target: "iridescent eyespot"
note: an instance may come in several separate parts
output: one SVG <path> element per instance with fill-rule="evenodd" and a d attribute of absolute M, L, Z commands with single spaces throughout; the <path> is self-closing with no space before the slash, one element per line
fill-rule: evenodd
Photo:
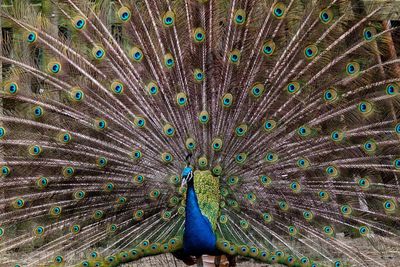
<path fill-rule="evenodd" d="M 295 193 L 297 193 L 301 192 L 301 186 L 297 181 L 293 181 L 289 186 L 291 190 Z"/>
<path fill-rule="evenodd" d="M 104 58 L 106 54 L 104 48 L 100 47 L 101 46 L 96 46 L 92 48 L 92 54 L 95 59 L 100 60 Z"/>
<path fill-rule="evenodd" d="M 90 257 L 94 259 L 98 257 L 98 253 L 95 251 L 93 251 L 90 255 Z"/>
<path fill-rule="evenodd" d="M 234 23 L 238 25 L 241 25 L 245 23 L 246 19 L 246 13 L 243 9 L 239 9 L 235 12 L 234 17 Z"/>
<path fill-rule="evenodd" d="M 198 159 L 198 163 L 199 167 L 203 168 L 207 166 L 208 165 L 208 161 L 206 157 L 204 156 L 203 156 Z"/>
<path fill-rule="evenodd" d="M 303 264 L 307 264 L 311 261 L 306 257 L 302 257 L 300 260 L 301 263 Z"/>
<path fill-rule="evenodd" d="M 227 180 L 227 184 L 230 186 L 234 186 L 234 185 L 238 184 L 239 181 L 239 177 L 237 176 L 230 176 Z"/>
<path fill-rule="evenodd" d="M 56 62 L 52 61 L 47 64 L 47 68 L 48 72 L 52 73 L 53 74 L 58 74 L 61 70 L 61 64 L 58 62 Z"/>
<path fill-rule="evenodd" d="M 222 104 L 224 108 L 228 108 L 232 105 L 233 101 L 233 95 L 229 93 L 226 93 L 222 98 Z"/>
<path fill-rule="evenodd" d="M 143 53 L 141 49 L 140 48 L 135 46 L 130 49 L 129 54 L 134 61 L 136 62 L 140 62 L 142 61 L 144 56 L 143 57 Z"/>
<path fill-rule="evenodd" d="M 116 260 L 115 256 L 108 256 L 105 260 L 106 262 L 111 263 L 115 262 Z"/>
<path fill-rule="evenodd" d="M 285 201 L 280 201 L 278 204 L 279 208 L 284 211 L 287 211 L 289 208 L 289 206 L 287 202 Z"/>
<path fill-rule="evenodd" d="M 362 236 L 366 236 L 370 233 L 370 229 L 366 226 L 362 226 L 360 227 L 359 228 L 359 232 L 361 235 Z"/>
<path fill-rule="evenodd" d="M 11 169 L 7 166 L 2 166 L 1 169 L 1 177 L 5 177 L 9 175 L 11 171 Z"/>
<path fill-rule="evenodd" d="M 330 23 L 328 22 L 332 21 L 333 17 L 333 13 L 331 9 L 327 8 L 328 9 L 324 9 L 320 12 L 319 17 L 322 23 L 323 22 L 325 24 Z"/>
<path fill-rule="evenodd" d="M 174 185 L 179 185 L 181 181 L 181 177 L 178 175 L 171 175 L 169 178 L 169 182 Z"/>
<path fill-rule="evenodd" d="M 45 177 L 40 177 L 36 180 L 36 184 L 39 189 L 42 189 L 48 186 L 48 179 Z"/>
<path fill-rule="evenodd" d="M 306 137 L 311 135 L 312 131 L 312 130 L 309 126 L 305 125 L 301 126 L 297 129 L 297 131 L 298 135 L 302 137 Z"/>
<path fill-rule="evenodd" d="M 341 261 L 335 261 L 334 263 L 334 267 L 342 267 L 342 265 Z"/>
<path fill-rule="evenodd" d="M 9 82 L 7 83 L 6 83 L 4 87 L 3 86 L 5 92 L 10 95 L 16 95 L 18 93 L 19 87 L 17 83 L 15 82 Z"/>
<path fill-rule="evenodd" d="M 385 212 L 389 213 L 393 213 L 396 210 L 397 206 L 394 200 L 389 199 L 389 200 L 384 201 L 383 205 Z"/>
<path fill-rule="evenodd" d="M 310 165 L 310 161 L 306 158 L 301 158 L 299 159 L 298 159 L 296 163 L 299 168 L 303 169 L 307 169 Z"/>
<path fill-rule="evenodd" d="M 143 184 L 145 179 L 143 175 L 139 174 L 137 176 L 136 174 L 133 178 L 133 180 L 134 184 L 138 186 Z"/>
<path fill-rule="evenodd" d="M 0 227 L 0 237 L 2 237 L 3 236 L 5 232 L 3 228 Z"/>
<path fill-rule="evenodd" d="M 272 181 L 271 177 L 270 177 L 266 175 L 261 175 L 259 179 L 260 179 L 260 183 L 265 187 L 271 186 L 269 185 L 273 182 Z"/>
<path fill-rule="evenodd" d="M 72 23 L 75 29 L 80 30 L 84 29 L 86 25 L 86 21 L 83 17 L 79 16 L 77 16 L 72 19 Z"/>
<path fill-rule="evenodd" d="M 202 113 L 201 111 L 198 118 L 200 123 L 203 124 L 207 124 L 209 120 L 209 113 L 207 111 L 203 110 Z"/>
<path fill-rule="evenodd" d="M 325 202 L 329 200 L 330 197 L 328 192 L 324 191 L 320 191 L 319 190 L 318 195 L 321 201 Z"/>
<path fill-rule="evenodd" d="M 102 210 L 97 210 L 93 213 L 92 217 L 97 220 L 101 219 L 103 217 L 104 213 Z"/>
<path fill-rule="evenodd" d="M 314 215 L 312 211 L 304 211 L 303 214 L 304 219 L 307 221 L 311 221 L 313 219 Z"/>
<path fill-rule="evenodd" d="M 32 31 L 30 32 L 28 32 L 26 36 L 26 40 L 28 43 L 32 43 L 36 42 L 37 38 L 37 33 Z"/>
<path fill-rule="evenodd" d="M 123 93 L 124 89 L 124 85 L 121 81 L 117 80 L 112 82 L 110 88 L 113 93 L 119 95 Z"/>
<path fill-rule="evenodd" d="M 107 128 L 107 122 L 103 119 L 99 119 L 101 118 L 95 120 L 95 126 L 97 130 L 103 130 Z"/>
<path fill-rule="evenodd" d="M 351 215 L 353 210 L 351 206 L 347 204 L 344 204 L 346 205 L 342 205 L 340 208 L 340 213 L 341 211 L 342 215 L 346 217 Z"/>
<path fill-rule="evenodd" d="M 235 162 L 239 164 L 241 164 L 245 163 L 245 162 L 247 159 L 247 153 L 242 152 L 242 153 L 237 154 L 235 157 Z"/>
<path fill-rule="evenodd" d="M 80 232 L 81 228 L 82 227 L 78 224 L 73 224 L 75 225 L 72 225 L 69 229 L 71 233 L 76 234 Z"/>
<path fill-rule="evenodd" d="M 369 140 L 367 141 L 363 144 L 363 148 L 366 153 L 370 154 L 374 154 L 375 150 L 376 152 L 377 146 L 377 145 L 375 141 L 373 140 Z"/>
<path fill-rule="evenodd" d="M 264 55 L 267 56 L 271 56 L 274 52 L 276 47 L 275 43 L 271 40 L 268 40 L 264 42 L 262 49 Z"/>
<path fill-rule="evenodd" d="M 108 160 L 104 157 L 100 157 L 96 159 L 96 165 L 100 168 L 104 168 L 107 164 Z"/>
<path fill-rule="evenodd" d="M 325 90 L 323 96 L 324 100 L 328 103 L 332 103 L 336 101 L 337 99 L 338 101 L 338 94 L 336 90 L 337 89 L 332 88 L 328 88 L 330 89 Z"/>
<path fill-rule="evenodd" d="M 41 146 L 37 145 L 33 145 L 29 147 L 28 150 L 29 155 L 34 156 L 39 156 L 42 152 L 43 151 Z"/>
<path fill-rule="evenodd" d="M 149 94 L 154 96 L 155 94 L 156 96 L 159 91 L 159 88 L 157 83 L 155 82 L 151 82 L 146 85 L 146 89 Z"/>
<path fill-rule="evenodd" d="M 161 216 L 162 220 L 165 221 L 169 221 L 171 219 L 172 213 L 169 211 L 162 211 Z"/>
<path fill-rule="evenodd" d="M 140 128 L 141 128 L 145 127 L 146 123 L 146 121 L 143 117 L 137 116 L 134 119 L 134 125 Z"/>
<path fill-rule="evenodd" d="M 6 129 L 4 127 L 0 127 L 0 139 L 4 138 L 6 134 Z"/>
<path fill-rule="evenodd" d="M 240 51 L 237 49 L 232 50 L 229 54 L 229 59 L 230 63 L 237 64 L 239 64 L 241 55 Z"/>
<path fill-rule="evenodd" d="M 248 126 L 245 124 L 240 124 L 240 125 L 236 127 L 235 132 L 236 136 L 241 137 L 243 137 L 245 134 L 246 136 L 246 134 L 248 130 Z"/>
<path fill-rule="evenodd" d="M 14 200 L 12 204 L 14 208 L 19 209 L 23 208 L 24 206 L 25 208 L 25 203 L 24 199 L 20 198 L 18 198 Z"/>
<path fill-rule="evenodd" d="M 289 226 L 288 229 L 289 235 L 294 236 L 298 233 L 298 229 L 294 226 Z"/>
<path fill-rule="evenodd" d="M 269 119 L 264 122 L 264 127 L 263 127 L 266 132 L 271 132 L 274 128 L 275 130 L 276 125 L 276 121 Z"/>
<path fill-rule="evenodd" d="M 249 228 L 249 224 L 247 220 L 243 219 L 239 221 L 239 225 L 240 225 L 242 229 L 247 229 Z M 240 251 L 247 253 L 248 251 L 248 247 L 246 246 L 241 246 L 240 249 Z"/>
<path fill-rule="evenodd" d="M 115 187 L 113 183 L 111 182 L 104 184 L 103 187 L 104 191 L 108 192 L 112 192 L 113 191 Z"/>
<path fill-rule="evenodd" d="M 118 205 L 122 205 L 126 203 L 127 200 L 126 197 L 121 196 L 117 198 L 116 202 Z"/>
<path fill-rule="evenodd" d="M 68 178 L 74 175 L 75 171 L 75 169 L 73 167 L 69 166 L 67 167 L 63 167 L 62 173 L 64 177 Z"/>
<path fill-rule="evenodd" d="M 368 190 L 370 185 L 370 181 L 368 177 L 364 177 L 362 178 L 358 178 L 357 181 L 357 185 L 363 190 Z"/>
<path fill-rule="evenodd" d="M 223 143 L 222 139 L 218 138 L 215 138 L 212 143 L 211 146 L 211 148 L 215 151 L 220 151 L 222 149 Z"/>
<path fill-rule="evenodd" d="M 297 82 L 290 82 L 287 86 L 286 88 L 288 93 L 290 94 L 294 94 L 297 93 L 300 89 L 300 84 Z"/>
<path fill-rule="evenodd" d="M 336 142 L 340 142 L 344 139 L 345 135 L 342 131 L 338 130 L 336 130 L 332 132 L 330 136 L 331 136 L 332 141 Z"/>
<path fill-rule="evenodd" d="M 84 98 L 85 95 L 83 91 L 78 87 L 74 87 L 70 90 L 69 95 L 71 100 L 75 102 L 81 102 Z"/>
<path fill-rule="evenodd" d="M 398 123 L 394 128 L 394 130 L 396 134 L 400 134 L 400 123 Z"/>
<path fill-rule="evenodd" d="M 196 43 L 200 43 L 205 41 L 205 36 L 206 38 L 205 32 L 203 28 L 196 28 L 194 31 L 193 36 L 194 40 Z"/>
<path fill-rule="evenodd" d="M 360 102 L 357 106 L 359 112 L 364 115 L 368 115 L 372 113 L 373 111 L 373 106 L 370 102 L 366 101 L 361 101 L 363 102 Z"/>
<path fill-rule="evenodd" d="M 54 258 L 54 262 L 57 263 L 62 263 L 64 260 L 62 256 L 57 256 Z"/>
<path fill-rule="evenodd" d="M 273 221 L 273 217 L 270 213 L 266 212 L 262 214 L 263 219 L 265 223 L 269 223 Z"/>
<path fill-rule="evenodd" d="M 276 3 L 272 8 L 273 14 L 277 19 L 281 19 L 285 16 L 286 10 L 286 6 L 281 2 Z"/>
<path fill-rule="evenodd" d="M 170 27 L 174 25 L 175 21 L 175 13 L 172 11 L 167 11 L 164 15 L 162 19 L 163 23 L 164 26 L 166 27 Z"/>
<path fill-rule="evenodd" d="M 393 163 L 395 169 L 399 170 L 400 168 L 400 158 L 398 158 L 394 160 Z"/>
<path fill-rule="evenodd" d="M 256 83 L 251 87 L 250 92 L 253 97 L 258 98 L 264 93 L 265 87 L 262 83 Z"/>
<path fill-rule="evenodd" d="M 193 74 L 194 78 L 195 81 L 197 82 L 201 82 L 203 81 L 205 77 L 204 72 L 200 69 L 195 69 Z"/>
<path fill-rule="evenodd" d="M 212 172 L 216 177 L 221 176 L 223 170 L 221 165 L 217 164 L 219 165 L 215 165 L 217 166 L 213 167 Z"/>
<path fill-rule="evenodd" d="M 334 178 L 339 176 L 339 171 L 336 166 L 330 165 L 332 166 L 328 166 L 325 170 L 326 174 L 330 177 Z"/>
<path fill-rule="evenodd" d="M 181 92 L 176 95 L 176 99 L 178 106 L 182 107 L 186 105 L 187 103 L 187 97 L 185 93 L 183 92 Z"/>
<path fill-rule="evenodd" d="M 122 7 L 118 10 L 117 15 L 118 13 L 118 17 L 121 21 L 125 22 L 128 21 L 131 17 L 131 10 L 130 12 L 129 8 L 125 7 Z"/>
<path fill-rule="evenodd" d="M 186 148 L 189 150 L 194 150 L 196 146 L 196 143 L 194 139 L 192 138 L 188 138 L 185 143 Z"/>
<path fill-rule="evenodd" d="M 256 193 L 255 195 L 253 192 L 251 192 L 246 194 L 245 195 L 245 199 L 251 203 L 255 203 L 257 199 Z"/>
<path fill-rule="evenodd" d="M 37 226 L 34 230 L 34 234 L 37 236 L 42 236 L 45 232 L 45 230 L 43 226 Z"/>
<path fill-rule="evenodd" d="M 57 206 L 50 208 L 50 215 L 54 217 L 59 217 L 62 213 L 62 208 L 60 206 Z"/>
<path fill-rule="evenodd" d="M 391 96 L 395 96 L 399 95 L 399 90 L 400 92 L 398 84 L 393 83 L 386 86 L 386 94 Z"/>
<path fill-rule="evenodd" d="M 268 152 L 265 157 L 265 161 L 268 163 L 273 163 L 277 162 L 279 158 L 277 154 L 273 152 Z"/>
<path fill-rule="evenodd" d="M 363 31 L 363 36 L 364 40 L 368 41 L 372 41 L 374 39 L 377 32 L 375 28 L 373 27 L 366 27 Z"/>
<path fill-rule="evenodd" d="M 304 50 L 304 54 L 306 58 L 307 59 L 311 59 L 315 57 L 318 53 L 319 50 L 318 49 L 316 45 L 311 45 L 307 46 Z"/>
<path fill-rule="evenodd" d="M 84 199 L 84 198 L 86 195 L 85 191 L 80 190 L 75 192 L 74 192 L 73 196 L 75 200 L 80 200 Z"/>
<path fill-rule="evenodd" d="M 175 133 L 175 129 L 171 124 L 167 123 L 168 124 L 164 125 L 163 129 L 163 133 L 167 136 L 170 137 L 174 136 Z"/>
<path fill-rule="evenodd" d="M 172 162 L 173 158 L 173 157 L 169 152 L 165 152 L 161 154 L 161 158 L 164 163 L 168 163 Z"/>
<path fill-rule="evenodd" d="M 32 111 L 33 111 L 33 116 L 36 120 L 37 119 L 41 118 L 44 114 L 44 109 L 42 107 L 38 106 L 34 107 Z"/>
<path fill-rule="evenodd" d="M 134 159 L 138 160 L 142 158 L 142 152 L 139 150 L 134 150 L 132 154 Z"/>
<path fill-rule="evenodd" d="M 360 64 L 356 62 L 351 62 L 346 65 L 346 73 L 350 76 L 354 76 L 358 74 L 360 70 Z"/>
<path fill-rule="evenodd" d="M 334 234 L 334 230 L 333 227 L 329 226 L 325 226 L 323 227 L 323 231 L 326 235 L 331 236 L 335 235 Z"/>
<path fill-rule="evenodd" d="M 174 59 L 172 55 L 173 54 L 168 53 L 164 55 L 164 64 L 168 69 L 172 69 L 170 68 L 174 67 L 175 64 Z"/>
<path fill-rule="evenodd" d="M 72 137 L 70 133 L 68 132 L 62 132 L 58 134 L 57 140 L 62 144 L 68 144 L 72 139 Z"/>
<path fill-rule="evenodd" d="M 222 214 L 221 216 L 220 214 L 219 221 L 220 223 L 225 224 L 227 223 L 228 219 L 228 215 Z"/>
<path fill-rule="evenodd" d="M 148 195 L 149 195 L 150 199 L 153 200 L 157 199 L 160 195 L 160 190 L 156 189 L 154 189 L 150 191 Z"/>

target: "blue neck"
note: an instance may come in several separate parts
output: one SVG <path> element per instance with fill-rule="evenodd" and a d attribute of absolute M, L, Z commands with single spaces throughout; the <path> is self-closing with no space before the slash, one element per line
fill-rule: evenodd
<path fill-rule="evenodd" d="M 201 211 L 199 207 L 197 197 L 195 192 L 193 183 L 188 183 L 188 187 L 186 195 L 186 207 L 185 212 L 186 216 L 185 221 L 185 228 L 183 240 L 184 252 L 186 255 L 199 256 L 206 254 L 213 255 L 217 254 L 216 243 L 216 237 L 213 231 L 210 223 L 206 217 L 202 215 Z"/>

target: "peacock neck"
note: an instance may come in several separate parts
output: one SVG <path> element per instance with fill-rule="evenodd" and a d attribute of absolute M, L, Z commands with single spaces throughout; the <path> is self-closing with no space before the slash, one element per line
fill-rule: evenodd
<path fill-rule="evenodd" d="M 199 256 L 205 254 L 213 255 L 217 253 L 216 246 L 216 238 L 209 221 L 201 212 L 195 190 L 193 181 L 189 181 L 186 194 L 186 206 L 185 213 L 186 217 L 185 221 L 184 242 L 184 253 L 188 255 Z"/>

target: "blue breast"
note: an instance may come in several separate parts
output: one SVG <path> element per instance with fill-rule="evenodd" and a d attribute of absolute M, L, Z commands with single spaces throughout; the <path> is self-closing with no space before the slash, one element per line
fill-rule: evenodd
<path fill-rule="evenodd" d="M 213 231 L 210 223 L 206 217 L 202 215 L 201 211 L 198 205 L 197 197 L 194 189 L 193 184 L 188 186 L 186 201 L 186 207 L 185 211 L 186 215 L 185 222 L 185 228 L 183 240 L 183 246 L 184 254 L 189 255 L 196 256 L 200 256 L 204 254 L 212 255 L 216 255 L 218 252 L 216 248 L 216 237 Z"/>

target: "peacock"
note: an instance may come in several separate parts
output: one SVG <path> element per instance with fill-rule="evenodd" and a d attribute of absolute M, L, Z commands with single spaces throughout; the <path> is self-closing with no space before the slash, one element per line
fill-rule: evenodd
<path fill-rule="evenodd" d="M 1 2 L 2 35 L 0 60 L 2 64 L 0 132 L 0 266 L 61 266 L 104 267 L 119 266 L 145 257 L 168 253 L 188 264 L 193 264 L 204 255 L 226 256 L 234 267 L 236 256 L 268 264 L 304 267 L 327 266 L 387 266 L 385 255 L 400 247 L 400 60 L 395 56 L 397 27 L 378 18 L 383 10 L 393 10 L 395 4 L 389 1 L 321 0 L 47 0 L 40 1 L 15 0 Z"/>

